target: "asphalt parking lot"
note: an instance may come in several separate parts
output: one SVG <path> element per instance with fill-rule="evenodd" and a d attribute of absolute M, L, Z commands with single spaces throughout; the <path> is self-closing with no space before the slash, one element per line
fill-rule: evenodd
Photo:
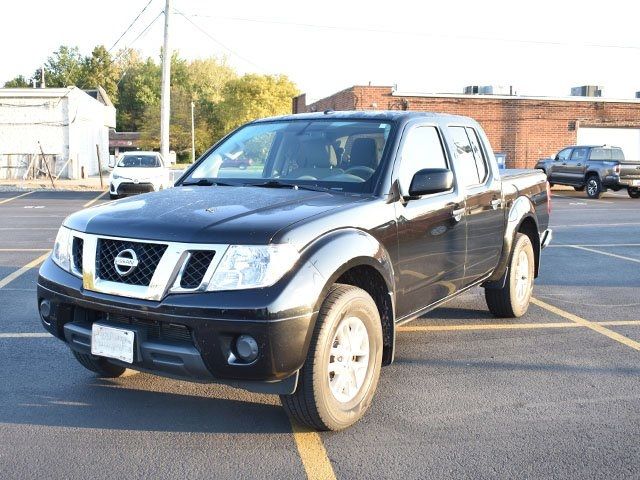
<path fill-rule="evenodd" d="M 535 302 L 527 315 L 516 321 L 495 320 L 487 311 L 481 288 L 472 290 L 445 306 L 402 328 L 398 335 L 395 365 L 384 368 L 372 408 L 362 421 L 344 432 L 315 434 L 291 425 L 276 397 L 252 394 L 222 386 L 193 384 L 138 373 L 113 380 L 99 379 L 79 366 L 63 343 L 48 336 L 40 326 L 35 297 L 37 266 L 52 245 L 59 225 L 70 212 L 105 200 L 93 192 L 62 192 L 40 191 L 20 196 L 13 191 L 0 193 L 0 478 L 300 478 L 305 476 L 354 478 L 640 478 L 640 207 L 640 202 L 620 193 L 589 201 L 582 192 L 555 191 L 551 224 L 555 234 L 552 246 L 543 252 L 541 273 L 534 291 Z"/>

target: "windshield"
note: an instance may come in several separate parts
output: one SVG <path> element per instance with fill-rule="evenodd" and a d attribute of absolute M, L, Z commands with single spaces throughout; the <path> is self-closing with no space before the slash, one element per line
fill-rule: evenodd
<path fill-rule="evenodd" d="M 118 164 L 118 167 L 122 167 L 149 168 L 154 168 L 162 166 L 158 157 L 154 155 L 124 155 Z"/>
<path fill-rule="evenodd" d="M 246 184 L 262 184 L 266 181 L 276 181 L 293 185 L 313 185 L 338 191 L 355 192 L 371 192 L 373 183 L 380 165 L 392 124 L 386 122 L 363 120 L 296 120 L 251 124 L 239 130 L 203 158 L 193 172 L 184 181 L 189 183 L 203 179 L 224 179 L 219 183 Z"/>

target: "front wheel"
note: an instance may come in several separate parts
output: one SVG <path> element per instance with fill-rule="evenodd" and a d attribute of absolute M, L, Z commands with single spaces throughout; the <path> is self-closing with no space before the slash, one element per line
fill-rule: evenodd
<path fill-rule="evenodd" d="M 509 318 L 519 318 L 527 312 L 533 289 L 535 258 L 532 244 L 529 236 L 517 232 L 511 256 L 507 278 L 504 287 L 497 289 L 485 288 L 485 297 L 487 305 L 492 314 L 498 317 Z"/>
<path fill-rule="evenodd" d="M 628 196 L 635 199 L 640 198 L 640 188 L 636 187 L 627 187 Z"/>
<path fill-rule="evenodd" d="M 586 187 L 586 191 L 589 198 L 596 199 L 600 198 L 602 191 L 602 185 L 600 180 L 597 175 L 591 175 L 587 180 Z"/>
<path fill-rule="evenodd" d="M 383 346 L 381 322 L 377 307 L 373 300 L 364 290 L 350 285 L 337 284 L 332 286 L 320 310 L 305 363 L 300 373 L 297 389 L 292 395 L 280 395 L 282 405 L 290 416 L 298 422 L 318 430 L 341 430 L 353 424 L 364 415 L 371 403 L 377 386 L 381 367 Z"/>

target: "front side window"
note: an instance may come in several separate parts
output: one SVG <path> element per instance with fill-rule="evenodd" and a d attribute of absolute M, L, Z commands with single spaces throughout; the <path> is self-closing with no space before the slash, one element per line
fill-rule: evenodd
<path fill-rule="evenodd" d="M 408 133 L 404 141 L 402 149 L 399 179 L 400 183 L 404 191 L 408 192 L 413 176 L 420 170 L 428 168 L 440 168 L 444 169 L 448 168 L 441 141 L 436 127 L 430 126 L 423 126 L 411 129 Z"/>
<path fill-rule="evenodd" d="M 192 173 L 183 181 L 190 182 L 205 178 L 214 182 L 237 185 L 249 185 L 273 181 L 293 185 L 311 184 L 338 191 L 361 192 L 371 192 L 373 183 L 382 163 L 383 153 L 393 124 L 387 122 L 361 120 L 295 120 L 289 121 L 256 123 L 245 126 L 233 134 L 204 157 Z"/>
<path fill-rule="evenodd" d="M 574 161 L 579 162 L 584 161 L 587 159 L 588 149 L 586 148 L 575 148 L 571 156 L 571 160 Z"/>
<path fill-rule="evenodd" d="M 566 161 L 569 159 L 572 149 L 568 148 L 570 149 L 565 149 L 559 152 L 556 157 L 556 160 L 561 161 Z"/>

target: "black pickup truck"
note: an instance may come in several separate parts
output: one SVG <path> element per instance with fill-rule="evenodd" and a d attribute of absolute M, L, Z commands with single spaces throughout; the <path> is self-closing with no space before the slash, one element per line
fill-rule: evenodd
<path fill-rule="evenodd" d="M 576 191 L 586 191 L 588 197 L 596 199 L 607 189 L 618 191 L 625 188 L 631 198 L 640 198 L 640 161 L 627 161 L 621 148 L 603 145 L 588 145 L 584 146 L 571 146 L 563 149 L 552 158 L 542 159 L 534 167 L 545 172 L 551 185 L 555 184 L 573 186 Z"/>
<path fill-rule="evenodd" d="M 59 230 L 52 254 L 39 271 L 37 297 L 42 323 L 49 332 L 66 342 L 81 365 L 103 376 L 118 377 L 128 368 L 192 381 L 225 383 L 252 391 L 278 394 L 290 416 L 314 428 L 337 430 L 351 425 L 367 411 L 377 386 L 381 366 L 393 362 L 396 326 L 418 317 L 474 286 L 483 286 L 489 310 L 499 317 L 517 317 L 526 313 L 543 248 L 550 241 L 548 184 L 542 172 L 498 169 L 493 152 L 480 126 L 470 118 L 426 113 L 329 111 L 259 120 L 239 128 L 205 153 L 176 183 L 175 188 L 100 205 L 70 215 Z M 249 166 L 224 165 L 224 158 L 240 154 L 253 160 Z"/>

